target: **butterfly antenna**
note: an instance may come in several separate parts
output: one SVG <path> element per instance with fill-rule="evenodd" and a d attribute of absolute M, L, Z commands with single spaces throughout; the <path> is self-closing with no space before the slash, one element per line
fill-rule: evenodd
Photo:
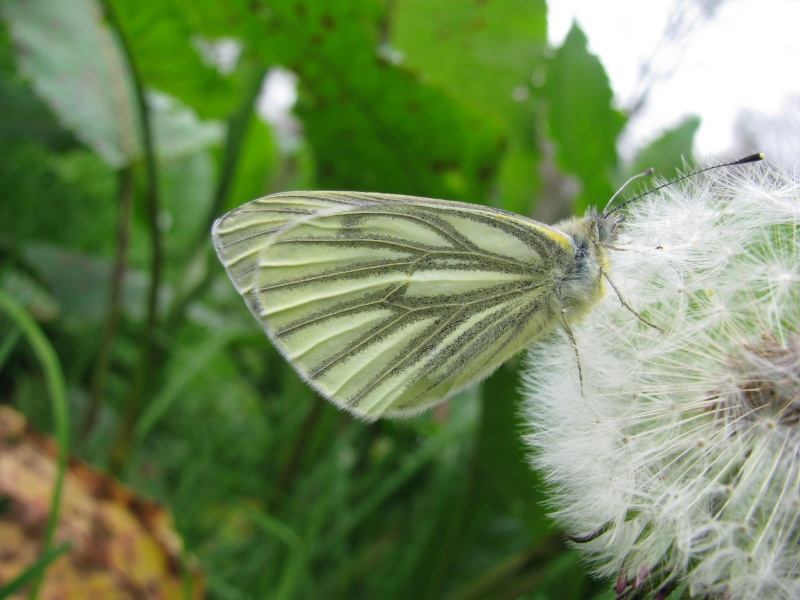
<path fill-rule="evenodd" d="M 631 203 L 655 192 L 707 171 L 756 162 L 766 159 L 763 153 L 756 153 L 735 161 L 714 165 L 697 170 L 660 185 L 628 200 L 604 214 L 610 215 Z M 618 191 L 612 198 L 612 200 L 620 193 Z M 638 175 L 630 179 L 635 179 Z"/>
<path fill-rule="evenodd" d="M 654 168 L 649 168 L 641 173 L 634 175 L 624 182 L 622 186 L 615 192 L 607 203 L 602 212 L 604 215 L 606 211 L 620 193 L 633 181 L 639 178 L 648 177 L 654 173 Z"/>

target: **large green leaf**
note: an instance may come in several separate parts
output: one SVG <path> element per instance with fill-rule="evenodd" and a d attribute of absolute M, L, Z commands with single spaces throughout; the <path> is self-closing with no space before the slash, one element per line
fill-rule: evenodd
<path fill-rule="evenodd" d="M 589 205 L 603 204 L 614 192 L 611 175 L 617 164 L 616 141 L 626 121 L 625 117 L 612 106 L 613 93 L 607 76 L 597 57 L 588 52 L 586 35 L 574 24 L 563 44 L 556 52 L 550 63 L 549 74 L 544 88 L 549 100 L 548 120 L 550 133 L 557 145 L 556 158 L 559 165 L 566 171 L 579 177 L 583 188 L 576 202 L 576 213 Z"/>
<path fill-rule="evenodd" d="M 37 278 L 57 300 L 63 315 L 73 320 L 73 325 L 77 326 L 78 320 L 94 324 L 99 323 L 105 313 L 108 295 L 108 285 L 112 267 L 110 261 L 70 250 L 62 246 L 34 242 L 19 245 L 20 259 L 25 268 L 36 274 Z M 139 317 L 146 291 L 147 280 L 145 273 L 131 269 L 126 272 L 123 289 L 122 305 L 126 312 Z"/>
<path fill-rule="evenodd" d="M 261 26 L 249 32 L 250 41 L 266 60 L 282 63 L 300 75 L 300 91 L 298 113 L 304 124 L 307 138 L 315 151 L 318 168 L 318 183 L 323 187 L 383 191 L 474 200 L 484 197 L 498 161 L 502 140 L 501 130 L 495 123 L 403 68 L 393 64 L 380 55 L 380 22 L 383 17 L 381 4 L 368 0 L 325 4 L 288 0 L 274 3 L 262 18 Z"/>
<path fill-rule="evenodd" d="M 386 191 L 471 200 L 485 200 L 502 156 L 506 133 L 497 112 L 488 112 L 471 99 L 444 89 L 425 74 L 391 62 L 384 35 L 387 23 L 384 3 L 376 0 L 357 0 L 335 3 L 309 2 L 302 0 L 275 0 L 266 5 L 254 5 L 244 0 L 221 3 L 172 0 L 184 6 L 187 16 L 210 39 L 228 36 L 242 39 L 245 50 L 268 64 L 284 66 L 299 75 L 299 100 L 295 111 L 301 120 L 306 138 L 315 156 L 318 187 Z"/>
<path fill-rule="evenodd" d="M 229 195 L 232 201 L 231 208 L 267 194 L 274 189 L 273 180 L 278 159 L 276 144 L 271 130 L 261 119 L 253 119 L 242 145 L 241 155 L 238 167 L 236 179 Z"/>
<path fill-rule="evenodd" d="M 535 124 L 542 92 L 532 83 L 544 68 L 544 49 L 546 45 L 546 6 L 544 0 L 494 0 L 490 2 L 454 2 L 450 0 L 399 0 L 393 3 L 388 18 L 390 52 L 401 60 L 402 64 L 469 105 L 502 122 L 509 142 L 503 153 L 493 204 L 518 213 L 528 214 L 538 197 L 540 153 Z"/>
<path fill-rule="evenodd" d="M 529 214 L 539 195 L 540 144 L 536 124 L 542 93 L 533 83 L 544 70 L 544 51 L 547 41 L 546 6 L 543 0 L 497 0 L 490 2 L 452 2 L 448 0 L 400 0 L 393 4 L 388 19 L 391 48 L 408 67 L 456 97 L 501 121 L 508 141 L 496 182 L 497 197 L 491 203 L 518 213 Z"/>
<path fill-rule="evenodd" d="M 494 0 L 490 2 L 454 2 L 450 0 L 399 0 L 393 3 L 388 19 L 391 47 L 398 51 L 403 63 L 456 96 L 466 99 L 506 121 L 517 124 L 532 107 L 532 79 L 535 72 L 542 67 L 543 53 L 546 43 L 546 3 L 542 0 Z M 531 130 L 517 133 L 533 139 Z"/>
<path fill-rule="evenodd" d="M 52 113 L 47 107 L 30 89 L 11 79 L 0 76 L 0 138 L 6 142 L 25 138 L 36 139 L 54 146 L 63 146 L 75 143 L 75 139 L 61 128 Z"/>
<path fill-rule="evenodd" d="M 195 113 L 172 97 L 154 92 L 148 95 L 148 100 L 150 107 L 154 126 L 156 150 L 160 159 L 169 159 L 195 153 L 207 147 L 221 142 L 223 135 L 223 128 L 220 123 L 213 121 L 200 121 Z"/>
<path fill-rule="evenodd" d="M 27 138 L 35 139 L 57 147 L 61 147 L 75 144 L 75 138 L 61 128 L 53 114 L 18 72 L 9 31 L 5 23 L 0 19 L 0 138 L 5 142 Z"/>
<path fill-rule="evenodd" d="M 228 115 L 235 105 L 237 90 L 232 79 L 222 74 L 220 70 L 203 59 L 200 50 L 203 41 L 191 27 L 193 7 L 176 0 L 161 0 L 157 2 L 145 2 L 114 0 L 113 3 L 135 56 L 138 68 L 149 86 L 171 94 L 190 106 L 204 118 L 219 118 Z"/>
<path fill-rule="evenodd" d="M 90 0 L 73 0 L 69 2 L 53 2 L 49 0 L 3 0 L 0 7 L 3 17 L 8 21 L 17 52 L 19 67 L 31 80 L 35 89 L 69 130 L 113 167 L 121 167 L 139 154 L 138 122 L 129 75 L 121 59 L 115 38 L 103 20 L 97 5 Z"/>
<path fill-rule="evenodd" d="M 138 112 L 135 105 L 131 79 L 113 33 L 104 22 L 96 4 L 90 0 L 51 3 L 47 0 L 31 0 L 25 3 L 5 0 L 0 5 L 4 17 L 8 20 L 16 47 L 19 67 L 31 80 L 35 89 L 67 128 L 111 166 L 116 168 L 137 160 L 141 154 Z M 221 140 L 221 129 L 215 123 L 200 123 L 194 113 L 167 95 L 151 94 L 148 99 L 154 116 L 157 150 L 162 159 L 192 152 Z"/>

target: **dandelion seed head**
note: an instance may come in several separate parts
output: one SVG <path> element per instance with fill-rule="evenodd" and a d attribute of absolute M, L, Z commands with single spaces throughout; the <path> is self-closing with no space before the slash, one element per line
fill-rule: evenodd
<path fill-rule="evenodd" d="M 600 534 L 578 545 L 601 576 L 617 576 L 617 593 L 651 593 L 685 583 L 694 596 L 791 599 L 800 596 L 800 242 L 800 187 L 796 181 L 768 167 L 750 165 L 697 176 L 631 203 L 616 246 L 625 251 L 611 251 L 609 274 L 630 306 L 666 331 L 662 334 L 640 321 L 610 290 L 584 323 L 574 327 L 583 382 L 579 378 L 575 351 L 564 333 L 554 332 L 552 343 L 539 345 L 530 352 L 526 384 L 534 466 L 544 472 L 553 487 L 554 516 L 575 535 Z"/>

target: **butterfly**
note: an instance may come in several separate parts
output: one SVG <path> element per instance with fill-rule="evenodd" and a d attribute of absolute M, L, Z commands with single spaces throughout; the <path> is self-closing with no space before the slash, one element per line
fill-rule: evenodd
<path fill-rule="evenodd" d="M 507 359 L 561 323 L 572 338 L 569 324 L 585 316 L 604 294 L 602 274 L 608 267 L 607 244 L 613 241 L 622 216 L 614 212 L 599 214 L 591 208 L 583 218 L 571 218 L 550 226 L 510 212 L 474 204 L 400 195 L 352 192 L 289 192 L 268 196 L 243 205 L 218 219 L 211 230 L 215 249 L 232 282 L 281 354 L 320 395 L 363 419 L 412 416 L 445 400 L 460 390 L 488 376 Z"/>
<path fill-rule="evenodd" d="M 411 416 L 446 400 L 458 391 L 488 376 L 503 362 L 560 324 L 578 353 L 570 325 L 586 316 L 604 295 L 607 281 L 624 307 L 644 324 L 663 331 L 631 308 L 608 275 L 608 252 L 624 219 L 619 209 L 660 189 L 709 170 L 760 161 L 765 158 L 759 152 L 736 161 L 710 166 L 676 178 L 609 210 L 617 191 L 601 214 L 591 208 L 583 217 L 566 219 L 552 226 L 503 210 L 473 204 L 401 195 L 352 192 L 292 192 L 275 194 L 245 204 L 216 220 L 211 235 L 218 255 L 234 285 L 279 351 L 316 391 L 340 407 L 364 419 Z"/>

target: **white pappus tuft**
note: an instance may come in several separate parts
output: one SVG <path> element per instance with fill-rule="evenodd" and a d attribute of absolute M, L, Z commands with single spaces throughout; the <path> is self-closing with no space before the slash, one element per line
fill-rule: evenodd
<path fill-rule="evenodd" d="M 578 354 L 565 336 L 533 347 L 529 355 L 525 410 L 533 432 L 527 438 L 534 450 L 533 463 L 552 483 L 555 515 L 601 576 L 617 576 L 616 591 L 620 598 L 664 598 L 681 585 L 690 597 L 734 599 L 800 599 L 800 187 L 796 180 L 762 164 L 714 170 L 668 187 L 630 203 L 610 256 L 609 276 L 629 305 L 664 332 L 647 326 L 622 304 L 607 284 L 605 297 L 583 322 L 572 326 Z"/>

